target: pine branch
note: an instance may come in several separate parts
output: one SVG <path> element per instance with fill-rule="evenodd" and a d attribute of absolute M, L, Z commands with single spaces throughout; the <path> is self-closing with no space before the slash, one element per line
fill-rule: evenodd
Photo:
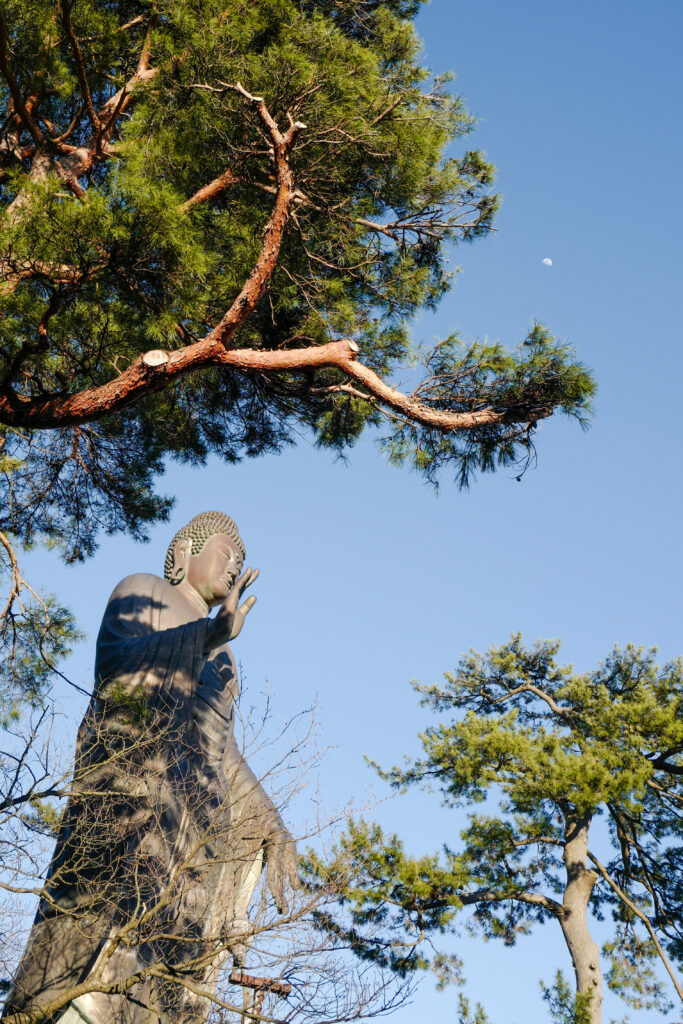
<path fill-rule="evenodd" d="M 44 140 L 44 136 L 30 115 L 25 105 L 21 91 L 9 63 L 7 26 L 3 7 L 0 3 L 0 70 L 7 83 L 15 109 L 24 126 L 30 133 L 36 145 L 40 145 Z"/>
<path fill-rule="evenodd" d="M 535 906 L 541 906 L 557 918 L 561 918 L 565 912 L 563 906 L 551 898 L 539 893 L 533 893 L 522 891 L 500 893 L 493 890 L 479 890 L 473 893 L 458 894 L 458 899 L 466 906 L 482 903 L 491 903 L 506 902 L 510 900 Z"/>
<path fill-rule="evenodd" d="M 210 200 L 222 192 L 231 185 L 239 181 L 238 177 L 230 170 L 226 171 L 199 189 L 184 203 L 179 208 L 181 212 L 186 213 L 194 206 Z"/>
<path fill-rule="evenodd" d="M 588 856 L 600 874 L 621 901 L 645 926 L 651 938 L 661 960 L 674 985 L 679 998 L 683 1001 L 683 990 L 661 945 L 654 929 L 649 919 L 625 893 L 600 862 L 589 850 Z"/>
<path fill-rule="evenodd" d="M 91 94 L 87 79 L 86 71 L 81 49 L 71 22 L 71 7 L 70 0 L 61 0 L 60 4 L 64 29 L 69 40 L 76 64 L 77 75 L 81 92 L 96 139 L 99 139 L 101 131 L 101 122 L 95 111 Z"/>
<path fill-rule="evenodd" d="M 226 349 L 226 345 L 255 305 L 265 285 L 265 267 L 272 256 L 269 245 L 264 245 L 261 260 L 221 323 L 202 340 L 170 353 L 154 350 L 141 356 L 127 369 L 110 382 L 67 396 L 25 398 L 13 392 L 0 395 L 0 420 L 8 425 L 38 429 L 73 425 L 94 421 L 133 404 L 146 396 L 157 392 L 181 377 L 201 369 L 218 366 L 249 374 L 277 373 L 327 367 L 340 369 L 350 378 L 366 388 L 370 397 L 399 412 L 406 420 L 445 432 L 454 432 L 504 423 L 526 422 L 530 411 L 526 409 L 502 411 L 486 408 L 470 412 L 454 412 L 431 407 L 393 388 L 357 359 L 358 347 L 355 342 L 344 340 L 304 349 L 273 351 L 246 349 Z M 536 418 L 551 416 L 552 409 L 534 411 Z"/>

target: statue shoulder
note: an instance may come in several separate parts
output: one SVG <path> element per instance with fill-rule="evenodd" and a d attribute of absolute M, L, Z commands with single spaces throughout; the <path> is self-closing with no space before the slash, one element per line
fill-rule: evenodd
<path fill-rule="evenodd" d="M 120 643 L 137 642 L 150 635 L 182 625 L 188 621 L 185 605 L 180 606 L 175 590 L 162 578 L 152 574 L 138 573 L 126 577 L 117 584 L 110 596 L 104 610 L 97 639 L 98 659 L 108 659 L 107 651 L 115 651 Z M 109 674 L 100 666 L 99 675 Z"/>
<path fill-rule="evenodd" d="M 130 575 L 119 581 L 112 592 L 108 603 L 116 599 L 132 597 L 148 597 L 154 594 L 164 593 L 168 588 L 168 583 L 162 578 L 153 574 L 145 573 L 138 573 Z"/>
<path fill-rule="evenodd" d="M 127 633 L 149 632 L 175 624 L 172 610 L 172 590 L 163 578 L 151 574 L 138 573 L 126 577 L 119 582 L 112 592 L 105 607 L 100 634 L 100 641 L 109 628 L 117 633 L 123 627 Z"/>

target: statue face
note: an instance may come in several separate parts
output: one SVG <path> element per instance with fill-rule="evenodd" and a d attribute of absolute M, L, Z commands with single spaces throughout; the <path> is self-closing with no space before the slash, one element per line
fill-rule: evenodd
<path fill-rule="evenodd" d="M 226 597 L 241 572 L 243 561 L 242 553 L 229 537 L 223 534 L 216 534 L 207 540 L 200 553 L 196 555 L 190 555 L 186 576 L 186 580 L 200 595 L 209 607 L 213 607 Z"/>

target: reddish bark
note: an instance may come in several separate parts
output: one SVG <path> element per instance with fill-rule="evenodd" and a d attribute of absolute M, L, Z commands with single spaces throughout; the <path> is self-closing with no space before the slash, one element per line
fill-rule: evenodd
<path fill-rule="evenodd" d="M 158 391 L 182 376 L 203 368 L 221 366 L 245 373 L 287 372 L 310 368 L 336 367 L 366 388 L 368 401 L 374 400 L 393 409 L 411 421 L 449 432 L 515 420 L 524 422 L 531 416 L 527 410 L 520 410 L 518 415 L 486 409 L 470 412 L 451 412 L 426 405 L 390 387 L 376 374 L 357 360 L 358 347 L 353 341 L 345 340 L 303 349 L 272 351 L 245 349 L 226 350 L 217 328 L 203 340 L 170 353 L 165 361 L 158 364 L 156 358 L 146 361 L 142 355 L 130 367 L 108 383 L 72 395 L 27 399 L 16 395 L 0 397 L 0 418 L 5 424 L 36 429 L 69 426 L 95 420 L 131 405 L 145 396 Z M 538 418 L 550 415 L 551 410 L 540 410 L 533 415 Z"/>
<path fill-rule="evenodd" d="M 186 212 L 193 206 L 210 200 L 230 186 L 235 183 L 238 179 L 229 169 L 209 183 L 203 186 L 192 196 L 184 203 L 180 207 L 181 212 Z"/>

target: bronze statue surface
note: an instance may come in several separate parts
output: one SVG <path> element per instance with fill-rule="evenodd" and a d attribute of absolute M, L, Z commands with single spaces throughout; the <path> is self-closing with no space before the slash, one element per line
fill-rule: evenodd
<path fill-rule="evenodd" d="M 233 732 L 238 675 L 228 641 L 236 639 L 256 598 L 241 596 L 257 577 L 259 570 L 243 569 L 245 549 L 233 520 L 213 511 L 196 517 L 173 538 L 167 553 L 164 579 L 147 573 L 128 576 L 117 585 L 108 601 L 97 640 L 94 693 L 78 733 L 73 783 L 40 906 L 3 1014 L 37 1010 L 79 985 L 91 988 L 49 1016 L 52 1021 L 136 1022 L 204 1021 L 221 965 L 229 955 L 241 968 L 248 938 L 247 907 L 265 861 L 269 887 L 279 911 L 286 911 L 285 884 L 296 884 L 296 849 L 279 815 L 242 756 Z"/>

